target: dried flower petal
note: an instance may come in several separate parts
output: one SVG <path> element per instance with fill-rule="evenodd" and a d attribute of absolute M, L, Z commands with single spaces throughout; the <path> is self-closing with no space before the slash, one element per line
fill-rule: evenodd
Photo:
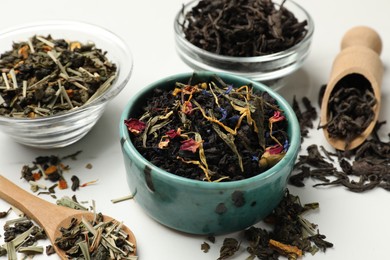
<path fill-rule="evenodd" d="M 168 138 L 162 138 L 158 144 L 158 148 L 161 149 L 162 149 L 168 146 L 168 145 L 170 141 L 170 139 Z"/>
<path fill-rule="evenodd" d="M 284 147 L 278 144 L 277 145 L 271 146 L 266 148 L 266 150 L 261 157 L 259 161 L 259 164 L 260 168 L 265 169 L 269 168 L 275 165 L 285 156 Z"/>
<path fill-rule="evenodd" d="M 176 130 L 172 129 L 166 132 L 166 135 L 171 139 L 176 138 L 174 137 L 180 136 L 181 132 L 181 129 L 179 128 Z"/>
<path fill-rule="evenodd" d="M 27 45 L 23 45 L 20 49 L 19 47 L 18 54 L 20 54 L 23 58 L 24 60 L 28 58 L 29 54 L 29 46 Z"/>
<path fill-rule="evenodd" d="M 34 180 L 34 181 L 38 181 L 42 176 L 41 173 L 37 172 L 36 172 L 32 174 L 32 176 Z"/>
<path fill-rule="evenodd" d="M 264 153 L 273 154 L 279 154 L 283 152 L 284 148 L 284 147 L 278 144 L 277 144 L 273 146 L 271 146 L 266 148 L 266 152 Z"/>
<path fill-rule="evenodd" d="M 193 110 L 193 107 L 191 102 L 189 101 L 185 101 L 182 106 L 182 107 L 181 111 L 185 114 L 191 114 Z"/>
<path fill-rule="evenodd" d="M 179 88 L 175 88 L 172 93 L 173 96 L 175 96 L 179 94 L 179 92 L 180 94 L 182 90 Z"/>
<path fill-rule="evenodd" d="M 60 179 L 58 183 L 58 188 L 61 189 L 67 189 L 68 187 L 66 180 L 62 179 Z"/>
<path fill-rule="evenodd" d="M 228 87 L 224 93 L 227 94 L 229 94 L 233 89 L 233 85 L 231 84 L 229 84 Z"/>
<path fill-rule="evenodd" d="M 218 110 L 221 114 L 221 119 L 220 117 L 219 121 L 224 121 L 226 119 L 227 115 L 227 110 L 223 108 L 219 107 Z"/>
<path fill-rule="evenodd" d="M 84 187 L 88 186 L 92 184 L 94 184 L 99 180 L 94 180 L 92 181 L 91 181 L 81 184 L 80 187 Z"/>
<path fill-rule="evenodd" d="M 138 134 L 142 132 L 146 127 L 146 124 L 138 119 L 131 118 L 129 119 L 124 121 L 125 125 L 127 126 L 128 130 L 134 134 Z"/>
<path fill-rule="evenodd" d="M 269 121 L 272 125 L 272 123 L 281 121 L 285 119 L 285 116 L 283 115 L 282 114 L 280 111 L 274 111 L 274 115 L 269 119 Z"/>
<path fill-rule="evenodd" d="M 50 166 L 45 170 L 45 174 L 48 175 L 52 174 L 57 172 L 57 167 L 56 165 L 52 165 Z"/>
<path fill-rule="evenodd" d="M 272 239 L 270 239 L 269 241 L 269 245 L 272 249 L 273 248 L 283 255 L 287 256 L 290 259 L 297 259 L 297 258 L 302 256 L 302 250 L 295 246 L 289 245 L 287 245 Z"/>
<path fill-rule="evenodd" d="M 180 146 L 180 150 L 190 151 L 194 153 L 195 153 L 198 148 L 200 147 L 201 143 L 202 142 L 198 142 L 191 138 L 186 140 L 185 140 L 181 142 L 183 144 Z"/>

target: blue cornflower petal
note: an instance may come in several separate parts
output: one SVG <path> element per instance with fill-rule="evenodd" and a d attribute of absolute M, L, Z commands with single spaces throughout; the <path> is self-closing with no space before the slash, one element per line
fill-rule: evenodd
<path fill-rule="evenodd" d="M 225 94 L 229 94 L 233 88 L 233 85 L 228 85 L 228 88 L 225 92 Z"/>
<path fill-rule="evenodd" d="M 219 107 L 218 109 L 219 111 L 222 115 L 222 117 L 218 120 L 221 121 L 222 121 L 226 119 L 227 115 L 227 111 L 223 108 Z"/>
<path fill-rule="evenodd" d="M 285 142 L 283 146 L 285 151 L 287 151 L 288 150 L 290 145 L 288 140 L 285 140 Z"/>

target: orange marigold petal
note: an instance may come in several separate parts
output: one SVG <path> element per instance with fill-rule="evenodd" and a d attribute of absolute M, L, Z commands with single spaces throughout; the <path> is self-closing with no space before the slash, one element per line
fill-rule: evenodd
<path fill-rule="evenodd" d="M 57 172 L 57 166 L 53 165 L 49 166 L 45 171 L 46 176 L 47 175 Z"/>
<path fill-rule="evenodd" d="M 66 180 L 62 179 L 60 179 L 58 183 L 59 190 L 60 189 L 67 189 L 68 187 Z"/>

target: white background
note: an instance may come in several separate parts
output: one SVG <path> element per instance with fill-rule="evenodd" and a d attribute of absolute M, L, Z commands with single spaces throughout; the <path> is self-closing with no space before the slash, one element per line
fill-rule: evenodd
<path fill-rule="evenodd" d="M 122 221 L 133 230 L 137 238 L 139 258 L 147 260 L 162 259 L 217 259 L 224 236 L 217 237 L 217 244 L 211 244 L 211 250 L 207 254 L 200 251 L 200 245 L 205 241 L 205 237 L 188 235 L 173 231 L 155 222 L 144 213 L 134 200 L 113 204 L 109 200 L 129 194 L 119 142 L 119 134 L 118 125 L 121 112 L 130 97 L 139 89 L 163 77 L 178 73 L 192 71 L 179 58 L 175 51 L 173 28 L 173 18 L 185 0 L 154 1 L 148 0 L 141 1 L 97 0 L 37 1 L 20 0 L 1 2 L 0 30 L 33 21 L 49 19 L 70 19 L 90 22 L 107 28 L 125 39 L 131 49 L 135 60 L 133 73 L 130 82 L 115 100 L 109 104 L 101 119 L 87 136 L 77 143 L 66 148 L 53 150 L 40 150 L 19 145 L 0 132 L 0 173 L 27 190 L 30 186 L 19 178 L 22 165 L 31 163 L 37 155 L 56 155 L 63 156 L 79 150 L 83 150 L 77 161 L 67 161 L 72 168 L 69 172 L 69 177 L 74 174 L 86 181 L 98 179 L 98 184 L 83 189 L 75 193 L 79 200 L 96 200 L 97 209 Z M 305 259 L 389 259 L 390 207 L 390 192 L 379 189 L 360 194 L 352 193 L 340 187 L 315 188 L 311 187 L 314 182 L 309 181 L 305 188 L 289 187 L 292 194 L 299 195 L 303 203 L 316 201 L 320 203 L 320 209 L 306 216 L 313 222 L 318 224 L 320 230 L 335 246 L 324 253 L 320 252 L 314 256 L 306 255 Z M 385 68 L 382 93 L 382 108 L 380 118 L 389 122 L 382 130 L 383 138 L 390 132 L 389 98 L 390 92 L 390 73 L 387 69 L 390 61 L 390 2 L 385 0 L 358 1 L 350 0 L 337 1 L 333 0 L 297 0 L 314 18 L 315 30 L 311 53 L 301 70 L 289 77 L 287 85 L 280 93 L 291 103 L 294 94 L 299 99 L 305 95 L 309 97 L 317 107 L 317 96 L 320 86 L 327 82 L 333 60 L 338 51 L 342 35 L 353 26 L 360 25 L 371 26 L 380 33 L 384 44 L 382 58 Z M 313 129 L 302 147 L 303 153 L 306 146 L 312 143 L 327 145 L 320 131 Z M 234 259 L 245 259 L 248 255 L 243 247 Z M 0 199 L 0 211 L 8 209 L 8 205 Z M 56 195 L 74 195 L 70 189 Z M 91 163 L 94 167 L 90 170 L 85 168 L 86 163 Z M 46 255 L 34 259 L 47 259 Z M 5 220 L 0 220 L 1 228 Z M 48 259 L 58 259 L 55 255 Z M 44 198 L 54 202 L 50 197 Z"/>

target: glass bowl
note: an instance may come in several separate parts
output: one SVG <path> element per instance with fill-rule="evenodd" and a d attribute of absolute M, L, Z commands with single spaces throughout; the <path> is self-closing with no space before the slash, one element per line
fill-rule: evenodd
<path fill-rule="evenodd" d="M 287 180 L 293 168 L 300 146 L 300 129 L 298 121 L 293 110 L 286 100 L 273 90 L 260 83 L 241 77 L 225 73 L 197 72 L 197 78 L 200 78 L 200 82 L 208 82 L 215 73 L 226 83 L 237 87 L 251 83 L 255 91 L 268 92 L 277 102 L 280 108 L 284 111 L 288 124 L 287 134 L 289 134 L 290 146 L 284 157 L 274 166 L 258 175 L 247 179 L 227 182 L 211 182 L 195 180 L 175 175 L 155 166 L 141 155 L 133 144 L 128 130 L 124 120 L 137 116 L 140 110 L 144 107 L 146 98 L 150 96 L 156 88 L 173 90 L 176 82 L 187 83 L 193 73 L 183 73 L 162 79 L 145 87 L 130 99 L 122 114 L 119 128 L 121 140 L 120 140 L 126 171 L 127 182 L 131 191 L 135 195 L 134 199 L 148 215 L 160 223 L 173 229 L 191 234 L 214 235 L 223 234 L 242 230 L 256 223 L 268 215 L 278 205 L 286 191 Z M 242 195 L 243 203 L 239 205 L 234 201 L 237 194 Z"/>
<path fill-rule="evenodd" d="M 79 140 L 89 132 L 101 116 L 108 102 L 117 95 L 126 85 L 130 78 L 133 66 L 133 61 L 131 53 L 124 41 L 113 33 L 103 28 L 88 23 L 72 21 L 45 21 L 12 28 L 0 32 L 0 53 L 11 50 L 13 42 L 25 41 L 29 38 L 35 35 L 41 35 L 46 36 L 50 34 L 54 39 L 62 39 L 82 42 L 82 44 L 90 42 L 95 43 L 96 47 L 106 52 L 107 59 L 117 65 L 117 75 L 115 80 L 109 88 L 97 98 L 89 103 L 74 109 L 61 113 L 50 116 L 35 118 L 19 118 L 4 116 L 0 116 L 0 129 L 12 138 L 17 142 L 28 146 L 40 148 L 54 148 L 67 146 Z"/>
<path fill-rule="evenodd" d="M 261 56 L 249 57 L 237 57 L 220 55 L 202 49 L 189 42 L 185 37 L 182 27 L 186 13 L 198 4 L 199 0 L 194 0 L 185 5 L 177 14 L 175 18 L 174 25 L 176 48 L 178 54 L 182 60 L 194 70 L 201 70 L 217 72 L 226 72 L 241 76 L 265 83 L 266 82 L 274 82 L 290 74 L 300 68 L 307 57 L 309 52 L 314 30 L 314 23 L 312 18 L 306 10 L 296 3 L 290 0 L 284 2 L 284 7 L 294 14 L 298 21 L 307 20 L 307 33 L 303 39 L 294 46 L 286 50 L 271 54 Z M 283 0 L 274 0 L 275 6 L 280 6 Z"/>

